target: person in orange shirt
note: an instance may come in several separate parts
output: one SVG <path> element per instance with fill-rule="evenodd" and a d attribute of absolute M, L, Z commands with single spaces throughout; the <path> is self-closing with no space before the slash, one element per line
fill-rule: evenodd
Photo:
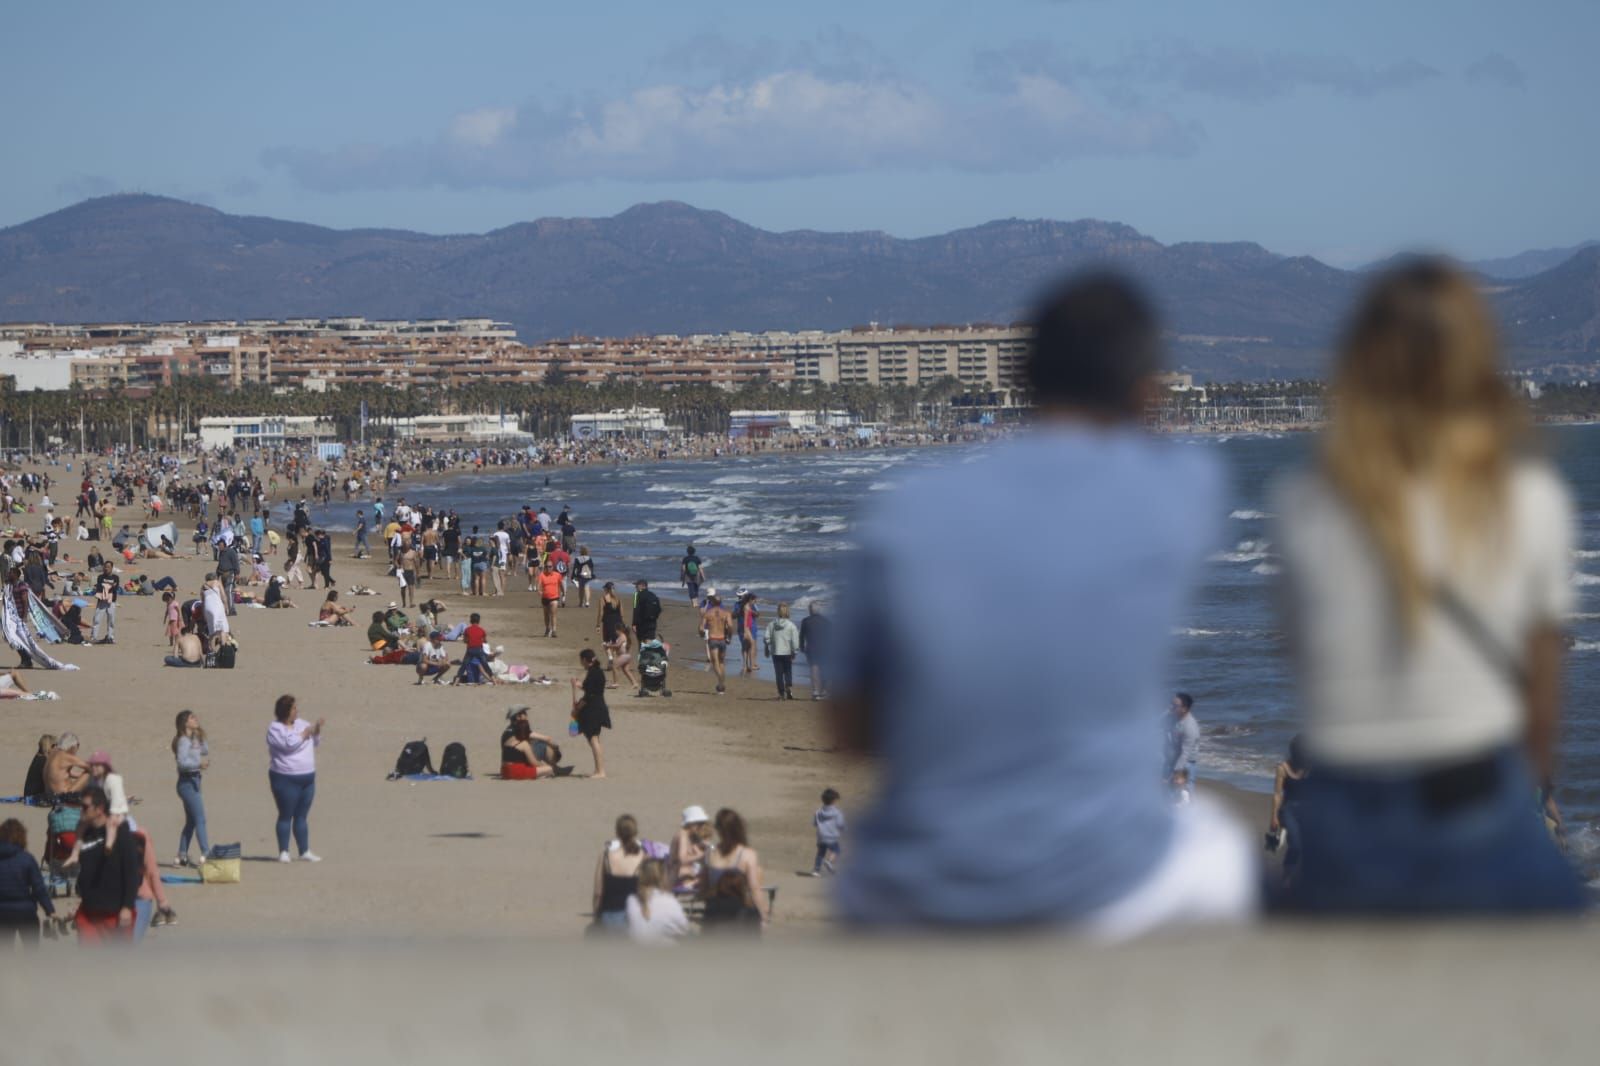
<path fill-rule="evenodd" d="M 538 576 L 538 584 L 545 625 L 545 637 L 556 637 L 556 608 L 562 593 L 564 583 L 563 576 L 555 570 L 554 562 L 547 559 Z"/>

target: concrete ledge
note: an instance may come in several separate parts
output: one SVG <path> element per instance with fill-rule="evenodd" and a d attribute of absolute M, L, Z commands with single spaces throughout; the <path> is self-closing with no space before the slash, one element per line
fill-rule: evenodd
<path fill-rule="evenodd" d="M 1594 1063 L 1600 1042 L 1600 1013 L 1593 1008 L 1600 934 L 1591 922 L 1511 925 L 1278 926 L 1246 934 L 1189 936 L 1103 950 L 1048 936 L 754 944 L 696 943 L 658 951 L 617 944 L 367 942 L 307 945 L 214 941 L 109 953 L 51 944 L 31 958 L 11 954 L 0 969 L 0 1063 L 169 1063 L 532 1062 L 572 1056 L 583 1063 L 963 1063 L 1298 1063 Z"/>

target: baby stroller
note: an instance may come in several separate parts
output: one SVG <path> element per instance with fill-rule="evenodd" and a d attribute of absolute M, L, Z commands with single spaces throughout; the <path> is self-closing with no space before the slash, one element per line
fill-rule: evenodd
<path fill-rule="evenodd" d="M 639 648 L 637 660 L 641 686 L 637 696 L 642 697 L 658 693 L 664 697 L 671 697 L 672 693 L 667 686 L 668 664 L 668 652 L 662 641 L 657 638 L 642 642 Z"/>

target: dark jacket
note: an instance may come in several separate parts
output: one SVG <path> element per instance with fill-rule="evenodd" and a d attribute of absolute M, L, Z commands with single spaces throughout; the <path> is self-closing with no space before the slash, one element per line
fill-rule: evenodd
<path fill-rule="evenodd" d="M 46 889 L 38 863 L 31 854 L 13 844 L 0 842 L 0 912 L 9 915 L 24 914 L 33 915 L 36 907 L 41 908 L 48 914 L 54 914 L 54 907 Z"/>
<path fill-rule="evenodd" d="M 640 635 L 646 639 L 654 636 L 661 609 L 659 598 L 648 588 L 637 592 L 633 610 L 632 623 Z"/>
<path fill-rule="evenodd" d="M 24 789 L 22 794 L 26 799 L 45 795 L 45 785 L 44 770 L 47 760 L 45 754 L 36 752 L 27 772 Z"/>
<path fill-rule="evenodd" d="M 124 826 L 117 832 L 115 844 L 108 855 L 105 845 L 105 830 L 88 829 L 80 839 L 82 843 L 78 893 L 82 900 L 82 906 L 92 912 L 113 913 L 134 907 L 144 871 L 134 834 Z"/>

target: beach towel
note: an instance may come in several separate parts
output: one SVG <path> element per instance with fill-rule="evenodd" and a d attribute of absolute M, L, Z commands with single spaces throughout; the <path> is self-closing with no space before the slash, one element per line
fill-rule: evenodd
<path fill-rule="evenodd" d="M 169 874 L 163 873 L 160 878 L 162 883 L 170 885 L 195 884 L 202 884 L 202 879 L 197 872 L 193 876 L 181 874 Z"/>
<path fill-rule="evenodd" d="M 26 585 L 19 582 L 0 596 L 3 601 L 3 611 L 0 615 L 0 626 L 6 643 L 21 654 L 26 654 L 38 665 L 51 670 L 78 670 L 77 665 L 59 662 L 45 652 L 24 619 L 19 606 L 19 598 L 23 604 L 38 602 Z"/>
<path fill-rule="evenodd" d="M 461 777 L 439 773 L 430 774 L 424 773 L 402 775 L 396 779 L 418 782 L 474 780 L 471 776 Z"/>

